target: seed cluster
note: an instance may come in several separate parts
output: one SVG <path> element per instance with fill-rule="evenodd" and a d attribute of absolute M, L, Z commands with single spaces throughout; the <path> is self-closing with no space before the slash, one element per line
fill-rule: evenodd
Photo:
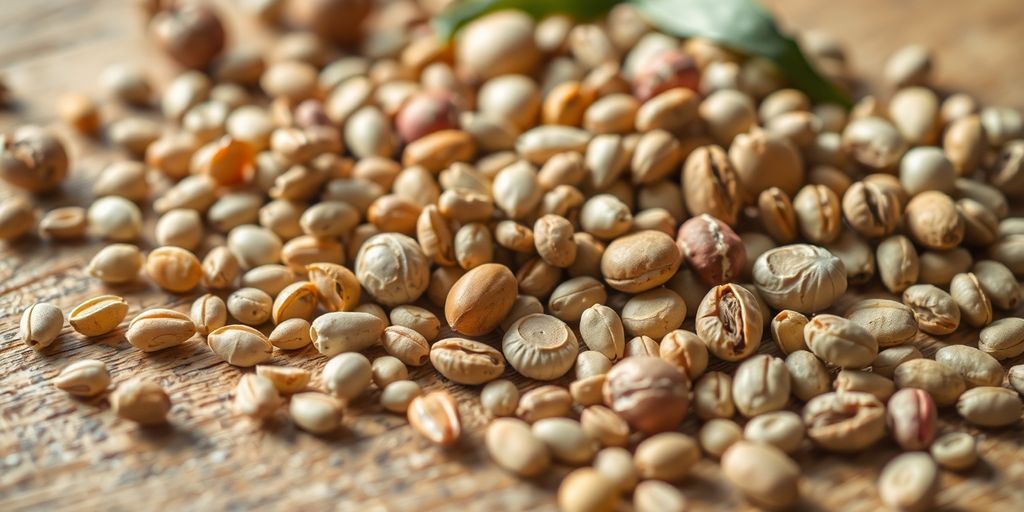
<path fill-rule="evenodd" d="M 996 429 L 1021 421 L 1024 366 L 1004 367 L 1024 352 L 1024 319 L 1011 316 L 1021 302 L 1024 267 L 1024 219 L 1012 217 L 1008 199 L 1024 195 L 1024 116 L 1016 109 L 980 106 L 969 94 L 941 95 L 930 88 L 931 53 L 914 45 L 892 56 L 885 71 L 889 93 L 863 97 L 850 112 L 785 86 L 770 62 L 738 55 L 703 39 L 680 40 L 654 31 L 624 4 L 593 25 L 502 10 L 471 22 L 450 46 L 425 31 L 404 32 L 400 42 L 368 39 L 360 55 L 337 56 L 335 44 L 356 41 L 372 3 L 363 0 L 313 1 L 284 14 L 271 2 L 246 2 L 266 22 L 286 21 L 309 31 L 284 35 L 266 56 L 231 40 L 215 10 L 201 5 L 147 2 L 152 36 L 184 70 L 159 92 L 141 71 L 120 64 L 101 73 L 106 101 L 159 109 L 163 120 L 132 114 L 113 120 L 95 99 L 72 93 L 58 103 L 61 120 L 85 138 L 103 133 L 128 159 L 111 163 L 93 182 L 91 205 L 56 208 L 39 217 L 30 195 L 15 195 L 0 202 L 0 239 L 11 241 L 32 233 L 58 242 L 92 236 L 107 241 L 84 271 L 113 290 L 144 278 L 170 294 L 200 293 L 188 312 L 155 308 L 135 313 L 122 334 L 134 348 L 151 353 L 200 339 L 219 360 L 247 370 L 232 393 L 235 411 L 261 421 L 286 408 L 297 427 L 317 435 L 337 431 L 350 402 L 377 388 L 382 409 L 400 414 L 426 439 L 444 447 L 461 441 L 463 407 L 447 390 L 422 391 L 407 368 L 429 365 L 449 382 L 480 387 L 479 402 L 492 420 L 481 443 L 495 464 L 526 479 L 544 473 L 552 463 L 578 467 L 562 480 L 557 500 L 566 511 L 612 510 L 626 493 L 640 511 L 683 510 L 687 501 L 677 486 L 704 455 L 720 461 L 725 479 L 755 506 L 787 508 L 799 499 L 800 468 L 790 455 L 810 450 L 862 452 L 889 435 L 905 451 L 881 471 L 877 493 L 891 507 L 916 511 L 930 506 L 943 469 L 969 469 L 978 457 L 973 437 L 956 431 L 939 435 L 937 410 L 948 407 L 973 426 Z M 142 426 L 167 422 L 172 399 L 155 380 L 114 380 L 102 360 L 81 360 L 63 369 L 53 385 L 76 396 L 108 395 L 113 412 Z M 54 190 L 74 167 L 60 139 L 38 127 L 24 126 L 0 138 L 0 179 L 31 194 Z M 71 328 L 87 338 L 118 332 L 131 307 L 124 297 L 111 294 L 91 298 L 66 313 Z M 32 350 L 45 351 L 62 332 L 65 312 L 42 302 L 24 310 L 19 336 Z M 804 42 L 811 59 L 843 86 L 850 77 L 840 45 L 818 36 Z M 265 364 L 274 353 L 311 346 L 328 360 L 317 380 L 307 370 Z M 948 345 L 927 357 L 914 345 L 920 334 L 947 336 L 963 325 L 981 330 L 976 346 Z M 900 300 L 868 298 L 836 311 L 847 290 L 877 282 Z M 412 2 L 394 2 L 389 15 L 411 22 L 431 13 Z M 703 423 L 695 437 L 676 431 L 691 413 Z M 512 372 L 544 384 L 526 391 L 504 377 Z M 158 217 L 150 234 L 143 225 L 150 205 Z M 379 346 L 388 354 L 371 360 L 360 352 Z M 139 246 L 145 232 L 158 244 L 146 252 Z M 455 333 L 440 340 L 443 324 Z"/>

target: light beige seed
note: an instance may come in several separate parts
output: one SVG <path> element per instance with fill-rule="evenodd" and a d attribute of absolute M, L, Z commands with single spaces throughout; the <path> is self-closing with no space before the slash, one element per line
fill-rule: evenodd
<path fill-rule="evenodd" d="M 842 453 L 858 452 L 874 444 L 884 436 L 886 428 L 885 405 L 869 393 L 851 392 L 828 392 L 811 399 L 804 408 L 803 417 L 807 431 L 807 436 L 819 446 L 827 450 Z"/>
<path fill-rule="evenodd" d="M 201 266 L 203 274 L 202 282 L 205 287 L 212 290 L 225 289 L 232 288 L 241 270 L 240 265 L 232 252 L 227 247 L 219 246 L 210 250 L 203 259 Z"/>
<path fill-rule="evenodd" d="M 612 410 L 602 405 L 592 405 L 583 410 L 580 416 L 580 423 L 583 429 L 590 437 L 598 442 L 603 446 L 610 447 L 610 446 L 621 447 L 628 445 L 630 430 L 628 423 Z"/>
<path fill-rule="evenodd" d="M 526 392 L 521 397 L 515 413 L 520 418 L 531 423 L 546 418 L 567 416 L 572 407 L 573 402 L 570 393 L 560 386 L 552 385 L 544 385 Z"/>
<path fill-rule="evenodd" d="M 716 459 L 720 458 L 731 445 L 743 439 L 743 432 L 740 426 L 731 420 L 727 419 L 716 418 L 705 423 L 698 432 L 698 440 L 703 452 Z"/>
<path fill-rule="evenodd" d="M 605 356 L 599 352 L 591 350 L 587 350 L 579 353 L 577 357 L 575 368 L 575 374 L 577 379 L 584 379 L 598 375 L 606 374 L 612 368 L 612 362 Z"/>
<path fill-rule="evenodd" d="M 878 490 L 883 503 L 894 509 L 904 511 L 917 511 L 930 509 L 934 502 L 935 495 L 938 490 L 941 475 L 935 461 L 928 455 L 920 452 L 901 454 L 886 464 L 879 477 L 878 484 Z"/>
<path fill-rule="evenodd" d="M 84 359 L 73 363 L 63 368 L 53 382 L 55 387 L 74 396 L 89 397 L 96 396 L 106 391 L 112 381 L 106 364 L 102 361 L 91 359 Z"/>
<path fill-rule="evenodd" d="M 698 417 L 705 421 L 716 418 L 731 418 L 736 410 L 732 398 L 732 378 L 723 372 L 711 371 L 702 376 L 696 383 L 694 389 L 694 409 Z"/>
<path fill-rule="evenodd" d="M 382 407 L 391 412 L 403 414 L 407 413 L 410 403 L 417 397 L 422 396 L 422 389 L 416 382 L 408 380 L 399 380 L 391 383 L 386 386 L 381 393 L 380 399 Z"/>
<path fill-rule="evenodd" d="M 790 375 L 784 360 L 763 354 L 758 354 L 744 361 L 736 370 L 732 387 L 733 401 L 740 413 L 747 417 L 752 417 L 771 411 L 782 409 L 788 401 L 790 393 Z"/>
<path fill-rule="evenodd" d="M 846 311 L 845 317 L 862 326 L 872 334 L 881 348 L 899 345 L 910 342 L 917 335 L 918 325 L 913 310 L 907 306 L 895 301 L 883 299 L 866 299 L 859 301 Z"/>
<path fill-rule="evenodd" d="M 273 308 L 273 300 L 270 295 L 256 288 L 242 288 L 231 293 L 226 300 L 227 309 L 233 318 L 244 324 L 253 326 L 262 324 L 270 319 Z"/>
<path fill-rule="evenodd" d="M 210 333 L 207 338 L 207 343 L 213 352 L 224 361 L 230 364 L 241 367 L 249 367 L 268 361 L 272 354 L 272 346 L 267 338 L 259 331 L 251 327 L 242 325 L 227 325 Z"/>
<path fill-rule="evenodd" d="M 485 385 L 480 395 L 480 400 L 484 410 L 494 417 L 500 417 L 515 415 L 520 399 L 519 392 L 515 384 L 510 381 L 502 379 L 492 381 Z"/>
<path fill-rule="evenodd" d="M 911 345 L 906 345 L 902 346 L 892 347 L 881 351 L 871 365 L 873 372 L 889 378 L 893 378 L 896 368 L 902 363 L 910 360 L 923 358 L 923 354 L 915 347 Z"/>
<path fill-rule="evenodd" d="M 318 392 L 304 392 L 293 395 L 290 400 L 289 412 L 296 425 L 301 429 L 314 434 L 328 434 L 338 429 L 342 419 L 342 405 L 334 397 Z"/>
<path fill-rule="evenodd" d="M 21 317 L 19 328 L 19 337 L 26 345 L 34 350 L 38 351 L 50 346 L 63 329 L 64 321 L 63 311 L 49 303 L 37 303 L 26 308 Z"/>
<path fill-rule="evenodd" d="M 802 444 L 805 436 L 805 426 L 799 415 L 790 411 L 778 411 L 764 414 L 751 419 L 744 428 L 743 435 L 745 440 L 769 444 L 788 454 L 796 452 Z"/>
<path fill-rule="evenodd" d="M 484 343 L 462 338 L 447 338 L 435 342 L 430 348 L 429 356 L 433 367 L 446 378 L 457 383 L 469 385 L 483 384 L 497 378 L 504 372 L 505 366 L 504 358 L 499 351 Z"/>
<path fill-rule="evenodd" d="M 324 387 L 330 394 L 345 401 L 350 401 L 362 394 L 372 382 L 372 366 L 369 360 L 364 355 L 354 352 L 348 352 L 332 357 L 325 365 L 321 376 Z"/>
<path fill-rule="evenodd" d="M 300 368 L 285 366 L 256 365 L 256 374 L 266 378 L 272 382 L 277 390 L 282 394 L 293 394 L 306 389 L 311 377 L 310 371 Z"/>
<path fill-rule="evenodd" d="M 190 311 L 190 317 L 195 326 L 196 332 L 204 336 L 226 324 L 228 311 L 225 303 L 220 297 L 210 294 L 204 294 L 195 300 L 192 304 Z"/>
<path fill-rule="evenodd" d="M 830 387 L 830 376 L 822 361 L 809 351 L 799 350 L 789 354 L 786 358 L 785 363 L 791 377 L 791 389 L 794 396 L 805 402 L 828 391 Z"/>
<path fill-rule="evenodd" d="M 295 273 L 290 269 L 282 265 L 274 264 L 269 264 L 256 267 L 249 270 L 242 275 L 241 282 L 242 287 L 255 288 L 263 291 L 269 295 L 275 296 L 288 285 L 292 283 L 295 279 Z"/>
<path fill-rule="evenodd" d="M 665 288 L 657 288 L 632 296 L 623 306 L 621 312 L 621 318 L 626 334 L 633 336 L 646 336 L 656 339 L 660 339 L 679 327 L 685 318 L 686 312 L 686 305 L 682 298 L 672 290 Z"/>
<path fill-rule="evenodd" d="M 588 377 L 580 378 L 570 383 L 569 387 L 569 391 L 575 403 L 584 406 L 588 406 L 603 403 L 603 386 L 607 379 L 606 374 L 601 374 Z"/>
<path fill-rule="evenodd" d="M 887 401 L 895 391 L 895 384 L 890 378 L 870 372 L 854 370 L 841 370 L 837 375 L 833 383 L 833 388 L 837 391 L 853 391 L 871 394 L 883 402 Z"/>
<path fill-rule="evenodd" d="M 634 492 L 633 505 L 636 512 L 684 512 L 687 508 L 687 501 L 683 493 L 674 486 L 665 482 L 651 480 L 639 483 Z"/>
<path fill-rule="evenodd" d="M 548 302 L 548 309 L 552 315 L 566 322 L 580 322 L 583 312 L 591 306 L 604 303 L 607 299 L 607 294 L 603 285 L 595 278 L 588 276 L 578 276 L 570 279 L 558 285 L 552 292 Z"/>
<path fill-rule="evenodd" d="M 125 333 L 125 337 L 129 343 L 144 352 L 153 352 L 180 345 L 196 334 L 196 326 L 188 315 L 174 310 L 157 308 L 142 312 L 132 319 Z"/>
<path fill-rule="evenodd" d="M 322 315 L 314 320 L 311 325 L 310 337 L 319 352 L 330 357 L 345 352 L 356 352 L 366 349 L 378 342 L 385 328 L 384 322 L 373 314 L 361 312 L 335 312 Z"/>
<path fill-rule="evenodd" d="M 962 320 L 972 327 L 981 328 L 991 323 L 993 314 L 992 306 L 977 277 L 972 273 L 968 272 L 955 275 L 949 285 L 950 295 L 960 308 Z"/>
<path fill-rule="evenodd" d="M 485 445 L 492 460 L 504 469 L 520 476 L 531 477 L 539 474 L 549 467 L 551 458 L 548 447 L 532 431 L 528 424 L 520 420 L 512 418 L 498 418 L 488 425 L 485 435 Z"/>
<path fill-rule="evenodd" d="M 615 511 L 620 499 L 618 487 L 611 480 L 592 468 L 580 468 L 568 474 L 562 481 L 559 487 L 557 500 L 559 509 L 565 512 L 610 512 Z"/>
<path fill-rule="evenodd" d="M 457 442 L 461 436 L 462 430 L 461 416 L 456 401 L 448 391 L 435 391 L 417 397 L 410 403 L 407 414 L 410 425 L 421 435 L 433 443 L 444 446 L 449 446 Z"/>
<path fill-rule="evenodd" d="M 579 350 L 578 343 L 571 329 L 563 322 L 552 316 L 540 314 L 534 314 L 522 318 L 513 324 L 504 335 L 502 341 L 502 351 L 507 362 L 522 375 L 538 380 L 553 380 L 567 373 L 572 367 Z"/>
<path fill-rule="evenodd" d="M 903 294 L 903 303 L 912 310 L 920 330 L 926 333 L 936 335 L 943 335 L 951 333 L 957 329 L 960 323 L 961 313 L 959 307 L 950 295 L 942 289 L 930 284 L 919 284 L 907 288 Z"/>
<path fill-rule="evenodd" d="M 89 206 L 87 213 L 88 223 L 92 231 L 99 236 L 108 240 L 124 242 L 137 239 L 142 232 L 142 213 L 138 206 L 127 199 L 117 196 L 107 196 L 98 199 Z"/>
<path fill-rule="evenodd" d="M 257 419 L 264 419 L 274 414 L 282 402 L 279 392 L 271 380 L 258 374 L 243 374 L 235 388 L 234 407 L 236 412 Z"/>
<path fill-rule="evenodd" d="M 146 260 L 145 265 L 146 271 L 152 281 L 164 290 L 174 293 L 183 293 L 192 289 L 199 283 L 203 276 L 202 266 L 197 257 L 189 251 L 178 247 L 160 247 L 151 251 Z"/>
<path fill-rule="evenodd" d="M 554 459 L 566 464 L 577 466 L 591 462 L 597 450 L 598 446 L 582 427 L 578 421 L 568 418 L 546 418 L 533 423 L 531 429 L 535 437 L 545 444 Z"/>
<path fill-rule="evenodd" d="M 664 432 L 646 439 L 637 446 L 634 459 L 640 478 L 660 480 L 672 483 L 679 482 L 685 478 L 700 458 L 701 452 L 697 442 L 689 436 L 676 432 Z"/>
<path fill-rule="evenodd" d="M 382 356 L 374 359 L 371 365 L 373 383 L 381 390 L 385 389 L 388 384 L 396 381 L 408 379 L 408 368 L 398 359 L 391 356 Z"/>
<path fill-rule="evenodd" d="M 998 360 L 990 355 L 974 347 L 963 345 L 951 345 L 940 348 L 934 355 L 935 360 L 955 370 L 962 376 L 968 387 L 983 386 L 1001 386 L 1005 372 Z"/>
<path fill-rule="evenodd" d="M 291 284 L 284 288 L 275 298 L 272 307 L 272 318 L 275 324 L 294 318 L 300 318 L 306 320 L 312 317 L 318 302 L 317 296 L 318 288 L 312 283 L 308 281 L 300 281 Z"/>
<path fill-rule="evenodd" d="M 965 432 L 951 432 L 940 437 L 930 446 L 930 453 L 937 463 L 945 469 L 956 471 L 961 471 L 969 469 L 975 465 L 978 459 L 977 442 L 973 435 Z"/>
<path fill-rule="evenodd" d="M 957 413 L 972 424 L 984 427 L 1002 427 L 1018 423 L 1024 410 L 1020 396 L 1013 390 L 1001 387 L 989 386 L 980 386 L 968 390 L 961 394 L 956 403 Z"/>
<path fill-rule="evenodd" d="M 798 312 L 790 310 L 782 310 L 772 320 L 770 329 L 774 340 L 782 352 L 787 355 L 799 350 L 808 350 L 807 346 L 804 339 L 804 328 L 809 321 L 806 316 Z"/>
<path fill-rule="evenodd" d="M 267 339 L 273 346 L 283 350 L 295 350 L 300 349 L 308 345 L 312 342 L 310 324 L 307 320 L 300 318 L 292 318 L 278 324 L 271 332 Z"/>
<path fill-rule="evenodd" d="M 52 239 L 61 240 L 77 239 L 84 236 L 88 227 L 85 209 L 75 206 L 67 206 L 53 209 L 47 212 L 39 222 L 38 229 L 41 236 Z"/>
<path fill-rule="evenodd" d="M 111 332 L 119 325 L 126 315 L 129 308 L 124 299 L 118 296 L 110 295 L 101 295 L 87 300 L 80 304 L 71 311 L 68 317 L 71 327 L 81 334 L 88 336 L 99 336 Z"/>
<path fill-rule="evenodd" d="M 1024 319 L 1013 317 L 1008 317 L 996 321 L 981 330 L 979 334 L 978 348 L 999 360 L 1012 358 L 1024 353 Z"/>
<path fill-rule="evenodd" d="M 625 346 L 624 329 L 619 315 L 611 308 L 602 304 L 594 304 L 582 312 L 579 327 L 584 343 L 592 350 L 600 352 L 611 360 L 616 360 L 622 358 Z"/>
<path fill-rule="evenodd" d="M 155 382 L 139 379 L 133 379 L 118 385 L 109 398 L 112 411 L 119 417 L 135 422 L 142 426 L 154 426 L 161 425 L 167 422 L 167 417 L 172 405 L 170 398 L 163 388 Z"/>
<path fill-rule="evenodd" d="M 859 324 L 838 316 L 825 314 L 820 314 L 811 319 L 804 329 L 804 334 L 807 345 L 813 353 L 827 362 L 845 368 L 859 369 L 870 365 L 878 353 L 878 342 L 870 332 Z"/>
<path fill-rule="evenodd" d="M 158 244 L 164 246 L 175 246 L 191 251 L 196 249 L 203 237 L 203 223 L 197 211 L 189 209 L 173 209 L 161 215 L 155 226 L 155 238 Z"/>
<path fill-rule="evenodd" d="M 921 389 L 929 393 L 939 407 L 952 406 L 966 389 L 966 383 L 957 371 L 937 361 L 928 359 L 914 359 L 905 362 L 896 367 L 894 374 L 894 380 L 898 388 L 904 388 L 908 387 Z"/>
<path fill-rule="evenodd" d="M 428 342 L 436 340 L 440 330 L 440 322 L 436 315 L 426 309 L 417 306 L 409 305 L 402 305 L 392 309 L 389 314 L 389 318 L 393 327 L 403 327 L 414 330 L 418 333 Z"/>
<path fill-rule="evenodd" d="M 1019 394 L 1024 395 L 1024 365 L 1019 364 L 1009 368 L 1007 372 L 1008 380 L 1009 383 Z"/>
<path fill-rule="evenodd" d="M 358 305 L 360 297 L 360 286 L 355 274 L 344 266 L 332 263 L 321 262 L 309 264 L 306 267 L 310 280 L 318 290 L 320 303 L 329 311 L 350 311 Z"/>
<path fill-rule="evenodd" d="M 112 244 L 104 247 L 91 259 L 86 271 L 92 276 L 108 284 L 121 284 L 136 280 L 144 264 L 145 259 L 138 247 L 130 244 Z"/>

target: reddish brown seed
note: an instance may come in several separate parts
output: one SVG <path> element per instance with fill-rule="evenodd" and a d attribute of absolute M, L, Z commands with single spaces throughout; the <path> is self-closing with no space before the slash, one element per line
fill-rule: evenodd
<path fill-rule="evenodd" d="M 605 404 L 621 416 L 635 429 L 648 434 L 666 431 L 676 428 L 686 415 L 689 403 L 689 381 L 681 371 L 671 364 L 657 357 L 647 356 L 636 356 L 626 358 L 609 371 L 603 390 Z"/>

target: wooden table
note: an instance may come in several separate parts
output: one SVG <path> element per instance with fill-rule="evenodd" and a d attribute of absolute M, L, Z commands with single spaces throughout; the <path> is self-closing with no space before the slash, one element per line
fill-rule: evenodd
<path fill-rule="evenodd" d="M 232 413 L 229 395 L 242 370 L 219 362 L 199 340 L 155 354 L 142 354 L 124 342 L 122 330 L 88 341 L 66 328 L 51 349 L 36 354 L 16 340 L 20 312 L 35 301 L 50 301 L 66 311 L 88 296 L 111 292 L 125 295 L 131 307 L 130 316 L 155 305 L 185 310 L 194 296 L 167 295 L 144 283 L 113 289 L 104 287 L 82 271 L 100 244 L 93 242 L 58 245 L 31 238 L 2 248 L 0 279 L 0 509 L 180 509 L 203 510 L 250 508 L 372 510 L 552 510 L 554 492 L 566 468 L 553 469 L 537 481 L 520 481 L 495 468 L 481 450 L 481 428 L 488 422 L 477 401 L 478 389 L 443 383 L 427 368 L 412 373 L 428 389 L 448 388 L 459 397 L 468 435 L 455 449 L 438 449 L 415 435 L 402 417 L 380 412 L 376 390 L 349 407 L 342 432 L 325 438 L 299 432 L 282 413 L 263 427 Z M 1018 0 L 988 0 L 969 5 L 955 0 L 852 0 L 823 3 L 815 0 L 771 0 L 771 4 L 790 25 L 831 31 L 847 44 L 855 68 L 876 80 L 885 56 L 905 43 L 922 42 L 938 50 L 937 84 L 946 89 L 968 91 L 987 102 L 1024 106 L 1019 84 L 1024 83 L 1024 5 Z M 0 130 L 27 122 L 52 123 L 55 95 L 69 89 L 94 93 L 97 73 L 108 64 L 125 60 L 143 63 L 160 79 L 170 76 L 170 67 L 144 39 L 138 14 L 125 0 L 7 0 L 0 12 L 0 69 L 20 100 L 13 110 L 0 112 Z M 979 436 L 983 461 L 969 473 L 943 473 L 939 503 L 946 509 L 1024 510 L 1024 426 L 985 431 L 967 427 L 946 411 L 942 430 L 963 429 Z M 157 379 L 168 389 L 175 405 L 167 428 L 142 429 L 114 417 L 105 398 L 77 401 L 54 389 L 49 381 L 68 363 L 85 357 L 106 360 L 117 382 L 138 374 Z M 881 466 L 898 451 L 887 441 L 850 458 L 806 450 L 797 457 L 805 473 L 803 508 L 873 510 L 880 506 L 873 486 Z M 59 193 L 39 200 L 46 207 L 86 202 L 91 177 L 114 157 L 109 149 L 63 132 L 72 144 L 74 174 Z M 716 463 L 704 459 L 682 487 L 694 509 L 745 507 L 741 499 L 722 482 Z M 319 370 L 325 361 L 311 347 L 296 353 L 276 353 L 273 362 Z M 975 331 L 961 331 L 941 343 L 975 343 Z M 928 354 L 942 344 L 921 335 L 917 341 Z M 251 24 L 232 18 L 233 33 L 250 29 Z M 693 434 L 698 425 L 691 418 L 682 429 Z M 776 352 L 767 342 L 761 351 Z"/>

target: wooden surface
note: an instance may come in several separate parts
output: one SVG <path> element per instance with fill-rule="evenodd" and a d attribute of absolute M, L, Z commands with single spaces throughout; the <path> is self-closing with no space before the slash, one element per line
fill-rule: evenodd
<path fill-rule="evenodd" d="M 297 508 L 355 510 L 554 510 L 553 493 L 566 468 L 553 469 L 537 481 L 520 481 L 491 466 L 480 448 L 480 430 L 487 420 L 480 409 L 475 388 L 445 384 L 427 368 L 412 373 L 427 389 L 447 387 L 458 396 L 468 433 L 453 449 L 437 449 L 415 435 L 402 417 L 380 412 L 375 389 L 348 409 L 343 432 L 324 438 L 298 432 L 283 413 L 263 427 L 231 412 L 230 393 L 242 370 L 218 361 L 199 340 L 160 353 L 142 354 L 123 341 L 123 328 L 99 339 L 86 340 L 66 328 L 53 346 L 41 353 L 34 353 L 16 340 L 20 311 L 36 301 L 50 301 L 66 311 L 88 296 L 109 292 L 125 295 L 131 307 L 129 317 L 148 307 L 165 306 L 185 310 L 194 296 L 171 296 L 142 283 L 108 290 L 82 271 L 99 243 L 58 245 L 29 238 L 0 250 L 0 509 L 192 509 Z M 936 80 L 943 88 L 969 91 L 985 101 L 1024 106 L 1019 84 L 1024 83 L 1024 5 L 1018 0 L 987 0 L 983 2 L 859 0 L 826 3 L 815 0 L 770 0 L 790 26 L 828 30 L 847 44 L 854 66 L 870 78 L 878 76 L 885 55 L 904 44 L 920 41 L 940 51 Z M 6 0 L 0 12 L 0 70 L 20 100 L 13 109 L 0 112 L 0 131 L 28 121 L 52 124 L 54 95 L 69 88 L 94 93 L 96 75 L 105 65 L 125 59 L 145 64 L 158 77 L 167 77 L 170 68 L 145 41 L 133 3 L 122 0 Z M 963 425 L 946 410 L 942 430 L 965 429 L 981 439 L 982 463 L 966 474 L 944 473 L 938 500 L 943 509 L 1024 511 L 1024 427 L 983 431 Z M 77 400 L 55 390 L 49 382 L 64 365 L 84 357 L 106 360 L 116 382 L 138 374 L 157 379 L 167 388 L 174 402 L 170 427 L 144 430 L 113 416 L 105 399 Z M 864 453 L 845 458 L 807 449 L 797 457 L 805 473 L 802 508 L 872 510 L 881 506 L 873 489 L 880 467 L 898 451 L 887 440 Z M 85 202 L 90 178 L 114 156 L 99 145 L 65 134 L 73 142 L 74 174 L 61 192 L 40 200 L 47 207 Z M 682 488 L 695 510 L 745 506 L 721 479 L 716 463 L 703 459 Z M 325 361 L 310 347 L 297 353 L 276 353 L 273 362 L 319 370 Z M 960 331 L 940 343 L 976 343 L 976 332 Z M 928 354 L 941 344 L 922 336 L 917 341 Z M 694 434 L 698 425 L 691 418 L 681 430 Z M 769 342 L 761 351 L 777 353 Z M 247 25 L 232 21 L 234 32 Z"/>

